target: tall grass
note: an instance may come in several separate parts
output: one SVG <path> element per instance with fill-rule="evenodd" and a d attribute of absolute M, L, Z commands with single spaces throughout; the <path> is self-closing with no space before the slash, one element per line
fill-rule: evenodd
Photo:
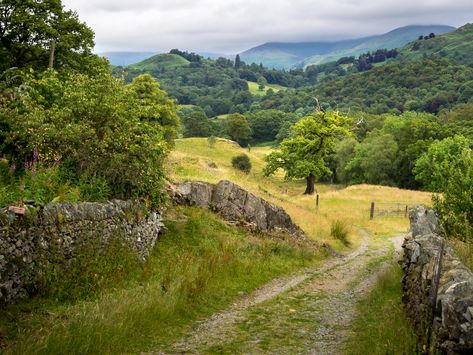
<path fill-rule="evenodd" d="M 176 141 L 176 146 L 167 162 L 167 174 L 176 179 L 184 179 L 199 180 L 215 183 L 222 179 L 227 179 L 239 184 L 253 193 L 271 202 L 284 208 L 298 225 L 312 238 L 330 244 L 334 249 L 347 250 L 346 246 L 331 235 L 331 223 L 337 220 L 343 220 L 346 225 L 360 227 L 378 235 L 389 235 L 406 232 L 408 228 L 408 219 L 401 217 L 382 217 L 369 220 L 371 201 L 403 201 L 411 203 L 431 204 L 431 193 L 400 189 L 391 187 L 367 185 L 356 185 L 345 188 L 341 186 L 322 184 L 316 184 L 320 197 L 320 206 L 316 207 L 315 196 L 303 195 L 305 180 L 286 181 L 282 171 L 278 171 L 275 176 L 265 177 L 262 172 L 265 165 L 264 158 L 273 149 L 269 147 L 252 147 L 250 152 L 228 141 L 218 139 L 213 149 L 209 148 L 205 138 L 188 138 Z M 231 168 L 231 157 L 245 152 L 250 158 L 252 163 L 252 170 L 248 175 Z M 350 235 L 351 248 L 355 248 L 360 244 L 362 237 L 358 232 L 358 228 L 352 228 Z M 215 162 L 219 169 L 209 168 L 209 161 Z"/>
<path fill-rule="evenodd" d="M 129 282 L 126 288 L 109 289 L 93 301 L 83 301 L 71 306 L 63 305 L 52 300 L 45 300 L 27 308 L 29 313 L 23 313 L 21 305 L 6 310 L 10 317 L 8 346 L 4 351 L 9 354 L 103 354 L 135 352 L 164 349 L 184 332 L 198 318 L 207 316 L 224 307 L 241 292 L 248 292 L 277 275 L 291 271 L 315 260 L 316 251 L 299 247 L 289 241 L 260 238 L 228 226 L 212 214 L 196 208 L 179 208 L 167 218 L 173 220 L 167 224 L 169 230 L 159 243 L 140 274 Z"/>
<path fill-rule="evenodd" d="M 401 302 L 401 284 L 402 270 L 398 264 L 395 264 L 380 276 L 375 288 L 371 291 L 367 297 L 360 301 L 357 307 L 357 315 L 351 325 L 351 334 L 344 346 L 346 354 L 360 355 L 371 354 L 414 354 L 419 353 L 414 330 L 406 315 L 403 304 Z"/>
<path fill-rule="evenodd" d="M 348 238 L 349 230 L 345 223 L 340 220 L 336 220 L 331 223 L 330 235 L 335 239 L 340 241 L 343 245 L 348 246 L 350 245 L 350 242 Z"/>
<path fill-rule="evenodd" d="M 453 248 L 455 252 L 461 261 L 471 270 L 473 270 L 473 242 L 464 242 L 457 239 L 451 239 L 450 238 L 449 243 Z"/>

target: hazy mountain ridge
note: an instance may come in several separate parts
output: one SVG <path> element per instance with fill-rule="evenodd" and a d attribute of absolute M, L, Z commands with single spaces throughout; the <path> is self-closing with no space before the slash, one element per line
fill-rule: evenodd
<path fill-rule="evenodd" d="M 420 35 L 425 36 L 431 33 L 438 35 L 444 34 L 455 30 L 455 27 L 439 25 L 431 26 L 419 26 L 409 26 L 398 28 L 378 36 L 374 36 L 354 47 L 346 50 L 333 53 L 323 56 L 315 56 L 305 59 L 302 63 L 302 67 L 313 64 L 321 64 L 337 60 L 343 57 L 352 56 L 356 56 L 379 49 L 392 49 L 401 47 L 414 40 L 418 39 Z"/>
<path fill-rule="evenodd" d="M 416 39 L 421 35 L 427 35 L 432 32 L 436 34 L 441 34 L 453 31 L 455 27 L 440 25 L 429 25 L 427 26 L 415 25 L 398 28 L 383 34 L 355 39 L 331 42 L 323 42 L 279 43 L 266 43 L 243 52 L 240 55 L 243 60 L 248 63 L 254 62 L 258 64 L 261 63 L 266 66 L 281 69 L 287 69 L 293 67 L 304 67 L 308 65 L 325 63 L 337 60 L 342 57 L 349 56 L 356 56 L 371 51 L 382 48 L 391 49 L 401 47 L 410 42 Z"/>

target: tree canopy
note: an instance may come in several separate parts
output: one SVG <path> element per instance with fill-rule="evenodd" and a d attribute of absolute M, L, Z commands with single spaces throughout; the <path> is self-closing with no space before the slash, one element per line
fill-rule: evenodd
<path fill-rule="evenodd" d="M 284 170 L 286 179 L 297 178 L 305 178 L 307 183 L 305 194 L 313 194 L 315 190 L 315 180 L 325 175 L 332 174 L 326 163 L 326 158 L 333 150 L 338 139 L 349 134 L 349 118 L 337 112 L 316 112 L 303 118 L 293 126 L 292 132 L 292 136 L 282 141 L 279 151 L 272 152 L 266 158 L 267 164 L 264 170 L 265 175 L 270 175 L 280 168 Z"/>
<path fill-rule="evenodd" d="M 12 67 L 24 68 L 29 67 L 42 71 L 50 65 L 50 59 L 54 59 L 52 65 L 56 68 L 67 68 L 82 71 L 91 71 L 101 62 L 98 57 L 92 54 L 94 43 L 94 33 L 87 25 L 79 21 L 77 14 L 73 11 L 65 10 L 60 0 L 48 0 L 44 1 L 28 0 L 2 0 L 0 7 L 0 72 Z M 53 58 L 50 57 L 53 51 Z M 106 62 L 102 61 L 101 66 Z"/>

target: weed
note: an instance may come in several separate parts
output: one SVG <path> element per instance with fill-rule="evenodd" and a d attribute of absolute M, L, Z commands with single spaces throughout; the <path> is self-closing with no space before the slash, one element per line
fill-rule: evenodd
<path fill-rule="evenodd" d="M 331 223 L 330 234 L 334 239 L 341 241 L 343 245 L 348 246 L 350 245 L 350 241 L 348 240 L 348 236 L 349 232 L 348 228 L 344 222 L 340 220 L 336 220 Z"/>

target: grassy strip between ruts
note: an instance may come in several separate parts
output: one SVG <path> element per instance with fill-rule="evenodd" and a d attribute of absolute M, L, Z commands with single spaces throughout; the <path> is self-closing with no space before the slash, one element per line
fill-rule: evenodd
<path fill-rule="evenodd" d="M 249 292 L 274 277 L 313 263 L 321 258 L 321 253 L 296 244 L 290 240 L 257 236 L 227 225 L 211 213 L 195 208 L 180 207 L 171 211 L 168 216 L 168 231 L 160 241 L 139 275 L 128 281 L 126 285 L 109 290 L 94 299 L 69 305 L 51 300 L 37 300 L 14 306 L 2 311 L 0 326 L 5 334 L 3 351 L 7 354 L 92 354 L 128 353 L 164 348 L 190 327 L 193 321 L 207 316 L 226 306 L 229 302 L 243 292 Z"/>
<path fill-rule="evenodd" d="M 351 334 L 344 346 L 344 352 L 347 354 L 359 355 L 370 354 L 414 354 L 418 353 L 416 338 L 414 331 L 406 315 L 401 299 L 401 287 L 400 280 L 402 276 L 402 270 L 396 262 L 379 277 L 375 287 L 364 299 L 360 301 L 357 307 L 357 316 L 353 321 L 351 327 Z"/>

